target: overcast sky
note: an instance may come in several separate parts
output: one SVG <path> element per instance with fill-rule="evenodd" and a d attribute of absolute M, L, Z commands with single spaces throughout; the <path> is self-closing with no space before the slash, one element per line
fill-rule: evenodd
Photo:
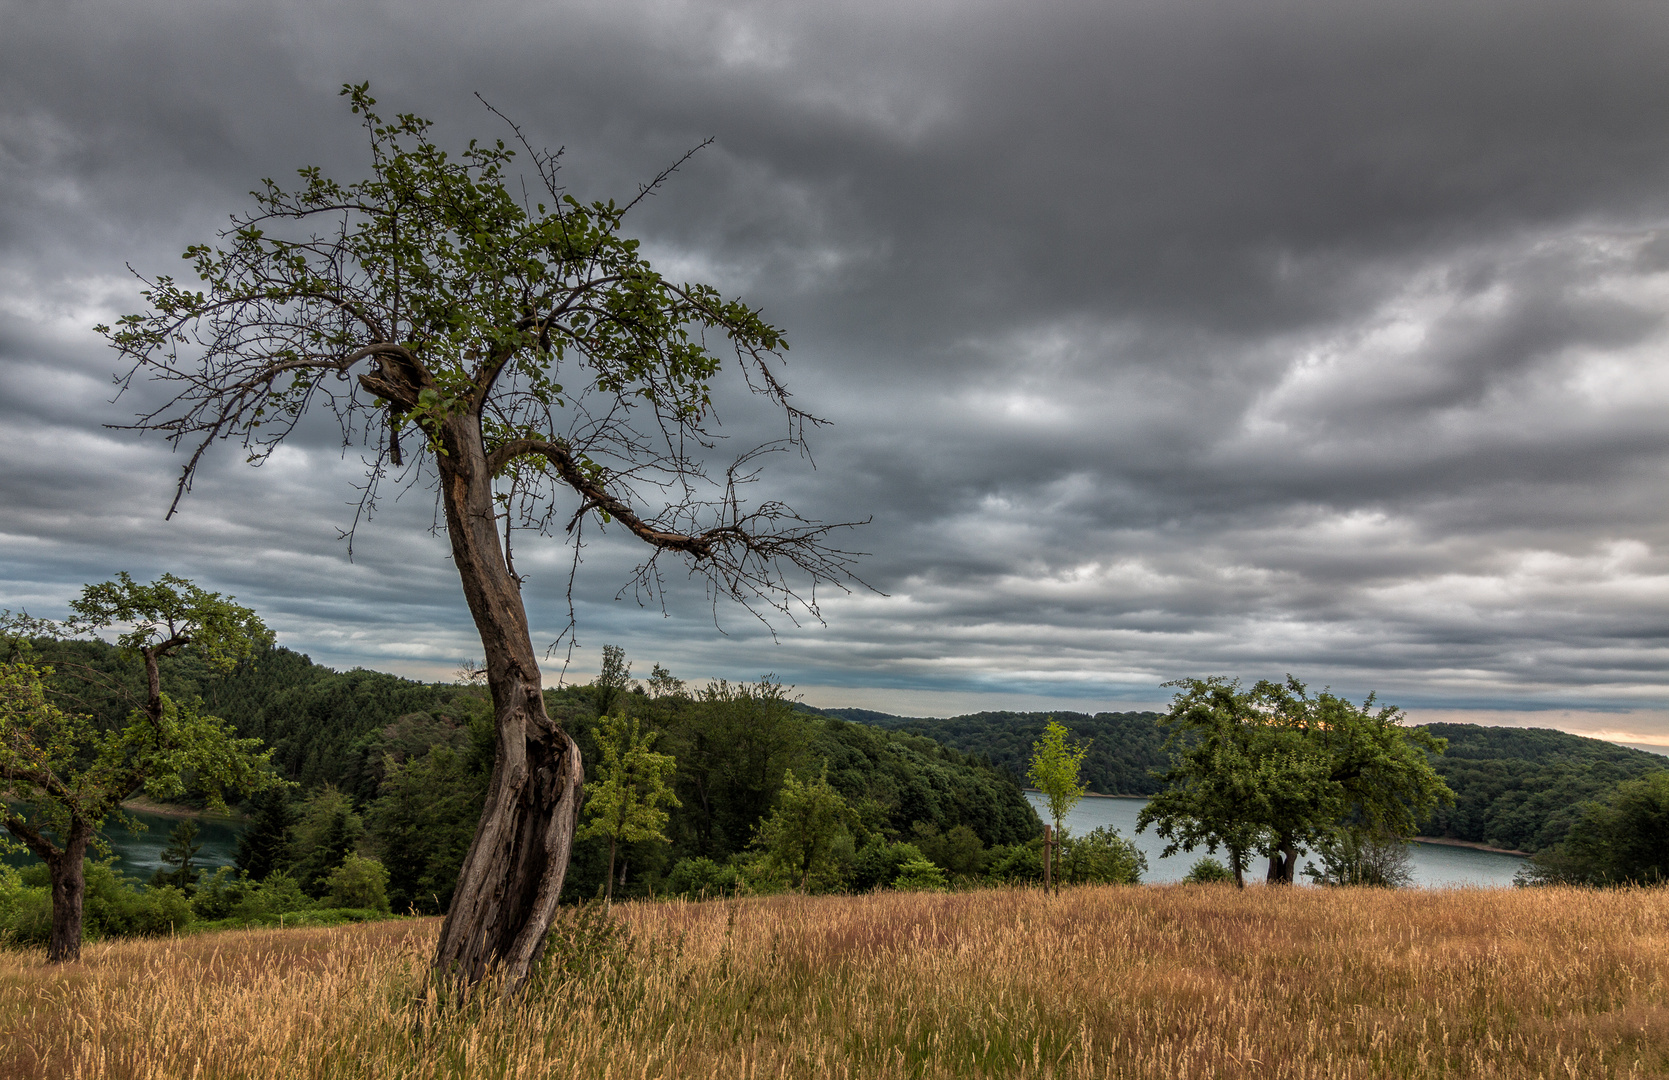
<path fill-rule="evenodd" d="M 825 624 L 776 629 L 676 589 L 666 612 L 614 597 L 633 559 L 630 544 L 592 536 L 577 588 L 583 679 L 606 641 L 692 680 L 779 675 L 817 704 L 941 714 L 993 707 L 1105 709 L 1165 702 L 1172 677 L 1293 675 L 1358 696 L 1374 690 L 1418 717 L 1532 723 L 1669 746 L 1669 78 L 1669 6 L 1654 2 L 1498 0 L 1002 3 L 379 3 L 0 0 L 0 606 L 56 615 L 84 581 L 173 570 L 256 606 L 287 644 L 323 662 L 441 679 L 479 652 L 428 494 L 411 491 L 345 546 L 361 464 L 319 428 L 257 470 L 230 449 L 211 460 L 180 516 L 162 520 L 180 462 L 161 441 L 106 429 L 132 416 L 132 402 L 111 402 L 115 357 L 90 327 L 141 307 L 134 269 L 173 273 L 185 245 L 210 239 L 258 182 L 312 163 L 349 180 L 365 170 L 364 136 L 336 91 L 367 78 L 386 109 L 432 116 L 446 144 L 506 134 L 477 91 L 543 144 L 565 146 L 568 189 L 585 198 L 625 194 L 703 138 L 716 140 L 630 220 L 658 267 L 743 297 L 788 332 L 794 400 L 834 422 L 815 437 L 815 466 L 785 458 L 767 483 L 814 517 L 874 520 L 851 537 L 873 591 L 824 597 Z M 569 550 L 528 540 L 518 558 L 541 646 L 562 629 Z M 767 422 L 738 401 L 723 415 L 739 446 Z"/>

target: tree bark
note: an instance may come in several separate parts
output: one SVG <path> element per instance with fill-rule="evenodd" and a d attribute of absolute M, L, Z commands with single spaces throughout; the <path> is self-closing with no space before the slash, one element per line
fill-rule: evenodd
<path fill-rule="evenodd" d="M 79 961 L 84 921 L 85 878 L 84 859 L 92 831 L 77 821 L 72 824 L 63 849 L 45 857 L 50 877 L 52 905 L 52 918 L 47 954 L 49 964 Z"/>
<path fill-rule="evenodd" d="M 1232 847 L 1227 849 L 1230 856 L 1236 887 L 1240 889 L 1245 889 L 1245 852 Z"/>
<path fill-rule="evenodd" d="M 436 455 L 450 542 L 463 590 L 482 641 L 495 716 L 497 751 L 486 803 L 440 935 L 432 967 L 438 975 L 472 986 L 491 972 L 503 978 L 505 991 L 516 991 L 526 982 L 540 958 L 565 878 L 583 792 L 583 774 L 578 746 L 545 712 L 541 680 L 517 579 L 511 574 L 499 539 L 491 476 L 482 442 L 479 415 L 472 412 L 445 417 L 438 432 L 442 453 Z"/>
<path fill-rule="evenodd" d="M 1290 840 L 1283 840 L 1279 848 L 1270 855 L 1270 860 L 1265 881 L 1270 884 L 1294 884 L 1298 853 L 1295 843 Z"/>

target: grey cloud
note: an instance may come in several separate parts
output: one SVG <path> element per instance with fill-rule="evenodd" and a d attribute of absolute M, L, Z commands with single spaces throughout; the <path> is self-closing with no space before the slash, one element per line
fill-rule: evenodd
<path fill-rule="evenodd" d="M 691 676 L 779 674 L 806 685 L 1154 702 L 1161 679 L 1197 673 L 1294 674 L 1426 705 L 1612 708 L 1662 704 L 1669 388 L 1669 87 L 1661 80 L 1669 13 L 1630 3 L 1054 3 L 1037 5 L 529 4 L 334 6 L 297 0 L 253 10 L 180 3 L 0 3 L 0 503 L 0 605 L 42 605 L 116 569 L 187 571 L 260 605 L 291 642 L 325 659 L 441 676 L 476 647 L 422 489 L 388 500 L 345 557 L 359 459 L 328 422 L 309 424 L 286 455 L 250 472 L 234 450 L 216 458 L 174 524 L 160 521 L 179 462 L 162 445 L 108 431 L 153 391 L 109 405 L 109 354 L 87 328 L 140 303 L 122 265 L 175 273 L 179 249 L 212 233 L 258 180 L 312 162 L 345 177 L 363 168 L 363 138 L 335 95 L 340 82 L 370 78 L 387 108 L 434 116 L 444 140 L 504 134 L 470 94 L 478 90 L 541 143 L 568 144 L 567 180 L 578 195 L 622 194 L 707 136 L 718 140 L 637 211 L 636 226 L 660 266 L 738 291 L 787 328 L 796 400 L 837 422 L 815 441 L 815 463 L 777 461 L 759 488 L 833 521 L 875 516 L 851 541 L 882 592 L 824 596 L 827 624 L 769 634 L 743 612 L 711 609 L 698 585 L 673 573 L 664 611 L 615 594 L 639 554 L 619 536 L 590 534 L 575 595 L 586 671 L 604 639 Z M 536 625 L 552 638 L 567 620 L 566 549 L 528 539 L 518 552 Z M 734 387 L 719 402 L 735 449 L 778 433 Z"/>

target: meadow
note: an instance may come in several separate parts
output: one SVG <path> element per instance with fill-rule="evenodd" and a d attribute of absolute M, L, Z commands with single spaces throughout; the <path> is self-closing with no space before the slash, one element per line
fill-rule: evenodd
<path fill-rule="evenodd" d="M 615 904 L 611 921 L 570 912 L 557 927 L 563 942 L 538 984 L 520 1000 L 482 993 L 467 1005 L 446 1004 L 424 981 L 425 963 L 439 921 L 414 919 L 323 929 L 230 931 L 171 939 L 90 944 L 80 964 L 52 970 L 33 951 L 0 951 L 0 1069 L 6 1077 L 202 1078 L 675 1077 L 1644 1077 L 1669 1075 L 1669 890 L 1440 890 L 1103 886 L 1075 888 L 1053 898 L 1031 889 Z"/>

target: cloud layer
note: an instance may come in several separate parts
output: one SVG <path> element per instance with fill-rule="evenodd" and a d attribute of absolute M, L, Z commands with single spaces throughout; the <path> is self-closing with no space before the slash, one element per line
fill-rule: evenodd
<path fill-rule="evenodd" d="M 88 327 L 141 304 L 125 266 L 168 272 L 185 245 L 209 237 L 259 180 L 314 162 L 345 178 L 363 167 L 363 141 L 335 88 L 367 78 L 388 108 L 436 117 L 443 140 L 502 134 L 473 91 L 521 121 L 535 140 L 568 146 L 568 183 L 582 196 L 623 193 L 708 135 L 717 142 L 637 212 L 635 227 L 659 266 L 739 293 L 789 331 L 795 398 L 836 423 L 816 441 L 816 469 L 785 460 L 767 483 L 819 518 L 875 518 L 857 537 L 873 592 L 826 598 L 826 626 L 763 628 L 678 588 L 664 612 L 614 598 L 633 550 L 594 536 L 575 595 L 586 671 L 604 640 L 691 677 L 779 674 L 832 701 L 1156 703 L 1165 679 L 1194 674 L 1295 675 L 1420 708 L 1641 710 L 1615 731 L 1669 733 L 1669 577 L 1663 507 L 1669 504 L 1669 86 L 1661 77 L 1669 12 L 1655 4 L 1571 2 L 875 4 L 400 4 L 344 12 L 335 4 L 0 2 L 0 592 L 6 606 L 55 611 L 79 583 L 121 570 L 186 572 L 259 605 L 289 643 L 327 661 L 441 676 L 476 651 L 428 494 L 411 491 L 344 547 L 360 462 L 322 426 L 255 472 L 222 454 L 173 523 L 160 520 L 178 464 L 163 445 L 104 428 L 132 411 L 109 401 L 112 357 Z M 534 619 L 554 635 L 566 617 L 565 550 L 527 545 Z M 738 447 L 772 431 L 770 419 L 727 399 L 723 415 Z"/>

